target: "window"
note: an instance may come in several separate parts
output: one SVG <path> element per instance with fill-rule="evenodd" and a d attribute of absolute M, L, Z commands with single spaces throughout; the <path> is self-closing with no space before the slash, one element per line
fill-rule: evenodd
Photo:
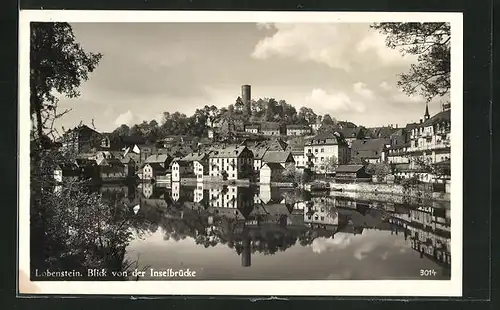
<path fill-rule="evenodd" d="M 321 153 L 324 153 L 324 148 L 321 148 Z"/>

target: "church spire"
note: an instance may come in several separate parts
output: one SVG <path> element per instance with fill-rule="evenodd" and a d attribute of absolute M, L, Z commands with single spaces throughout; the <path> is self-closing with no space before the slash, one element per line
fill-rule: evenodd
<path fill-rule="evenodd" d="M 426 120 L 430 118 L 430 116 L 428 106 L 428 104 L 426 104 L 426 108 L 424 116 L 425 121 Z"/>

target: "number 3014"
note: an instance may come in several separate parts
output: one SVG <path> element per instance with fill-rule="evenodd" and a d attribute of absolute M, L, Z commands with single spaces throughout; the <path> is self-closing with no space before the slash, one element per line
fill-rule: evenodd
<path fill-rule="evenodd" d="M 433 269 L 421 269 L 420 272 L 420 276 L 436 276 L 437 272 Z"/>

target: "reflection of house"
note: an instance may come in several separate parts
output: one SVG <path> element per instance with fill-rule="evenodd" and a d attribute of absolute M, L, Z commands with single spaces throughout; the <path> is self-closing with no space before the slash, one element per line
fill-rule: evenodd
<path fill-rule="evenodd" d="M 283 196 L 281 195 L 280 188 L 262 184 L 259 187 L 258 195 L 258 199 L 254 200 L 258 203 L 268 204 L 273 203 L 282 203 L 284 200 Z"/>
<path fill-rule="evenodd" d="M 309 126 L 305 125 L 295 125 L 291 124 L 293 125 L 287 125 L 286 128 L 286 132 L 287 136 L 298 136 L 307 135 L 311 133 L 311 129 Z"/>
<path fill-rule="evenodd" d="M 169 171 L 169 166 L 173 158 L 168 154 L 163 154 L 161 155 L 152 155 L 147 158 L 144 164 L 143 169 L 143 174 L 142 178 L 147 180 L 148 179 L 160 179 L 165 178 L 165 176 Z"/>
<path fill-rule="evenodd" d="M 214 208 L 233 209 L 237 209 L 241 211 L 248 210 L 252 208 L 254 202 L 250 193 L 250 189 L 242 187 L 234 186 L 222 186 L 224 187 L 212 188 L 209 189 L 209 203 L 210 207 Z"/>
<path fill-rule="evenodd" d="M 370 179 L 371 176 L 366 172 L 365 167 L 364 165 L 341 165 L 336 168 L 335 179 L 339 181 L 353 181 L 365 179 Z"/>
<path fill-rule="evenodd" d="M 253 153 L 245 146 L 225 146 L 217 149 L 211 152 L 209 160 L 209 175 L 212 177 L 218 177 L 223 179 L 234 180 L 247 178 L 253 173 Z"/>
<path fill-rule="evenodd" d="M 121 159 L 121 161 L 123 165 L 124 163 L 127 176 L 134 176 L 136 171 L 136 164 L 133 158 L 128 156 Z"/>
<path fill-rule="evenodd" d="M 345 164 L 348 160 L 348 145 L 343 141 L 338 133 L 320 132 L 305 143 L 304 153 L 304 157 L 311 161 L 313 165 L 312 169 L 318 173 L 325 173 L 327 168 L 323 163 L 326 159 L 333 157 L 337 158 L 338 164 Z"/>
<path fill-rule="evenodd" d="M 279 182 L 284 179 L 283 178 L 284 167 L 281 164 L 277 163 L 266 163 L 261 167 L 260 172 L 259 182 L 263 184 L 269 184 L 272 182 Z"/>
<path fill-rule="evenodd" d="M 314 204 L 304 208 L 304 223 L 308 224 L 312 226 L 323 225 L 326 229 L 326 225 L 331 226 L 335 226 L 334 229 L 336 230 L 339 223 L 339 219 L 338 212 L 335 207 L 330 206 L 320 205 Z"/>

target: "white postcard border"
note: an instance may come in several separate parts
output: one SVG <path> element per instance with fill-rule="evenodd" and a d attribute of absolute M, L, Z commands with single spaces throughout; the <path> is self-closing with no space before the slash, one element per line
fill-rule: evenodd
<path fill-rule="evenodd" d="M 437 13 L 429 12 L 407 13 L 383 12 L 294 12 L 204 11 L 85 11 L 47 10 L 24 10 L 20 12 L 19 37 L 19 124 L 18 139 L 19 143 L 18 208 L 19 231 L 18 238 L 18 253 L 19 271 L 18 288 L 20 294 L 87 294 L 100 295 L 104 294 L 127 295 L 247 295 L 348 296 L 430 296 L 449 297 L 462 295 L 462 247 L 463 233 L 462 220 L 463 120 L 463 13 Z M 451 158 L 451 219 L 451 253 L 452 259 L 450 280 L 382 280 L 364 281 L 342 280 L 298 281 L 121 281 L 112 282 L 106 281 L 81 282 L 75 281 L 29 281 L 30 260 L 29 231 L 30 215 L 30 172 L 29 163 L 30 143 L 29 138 L 30 128 L 29 105 L 30 90 L 29 83 L 29 57 L 30 25 L 31 21 L 100 22 L 202 22 L 316 23 L 347 22 L 351 23 L 396 22 L 414 21 L 419 22 L 450 22 L 452 31 L 451 66 L 451 87 L 450 98 L 452 103 Z"/>

